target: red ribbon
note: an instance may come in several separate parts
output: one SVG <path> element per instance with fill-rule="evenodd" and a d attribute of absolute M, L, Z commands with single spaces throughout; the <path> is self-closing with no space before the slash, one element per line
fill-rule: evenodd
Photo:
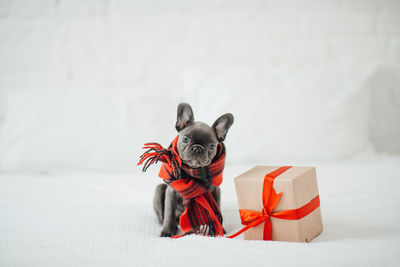
<path fill-rule="evenodd" d="M 271 217 L 289 220 L 297 220 L 306 216 L 319 207 L 320 205 L 319 195 L 318 195 L 308 203 L 298 209 L 294 209 L 277 212 L 273 212 L 274 209 L 279 202 L 283 192 L 277 194 L 273 186 L 274 179 L 281 174 L 291 168 L 291 166 L 283 166 L 265 176 L 263 186 L 263 208 L 261 212 L 252 210 L 242 209 L 239 210 L 241 219 L 241 223 L 246 226 L 236 233 L 226 237 L 233 238 L 253 227 L 265 222 L 264 227 L 263 240 L 271 240 L 271 223 L 270 219 Z"/>

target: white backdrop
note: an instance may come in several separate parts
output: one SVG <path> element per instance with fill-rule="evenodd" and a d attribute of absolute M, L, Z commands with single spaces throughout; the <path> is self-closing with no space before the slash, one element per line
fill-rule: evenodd
<path fill-rule="evenodd" d="M 227 137 L 228 163 L 286 162 L 348 159 L 364 153 L 400 153 L 400 1 L 313 1 L 124 1 L 120 0 L 86 1 L 8 1 L 0 0 L 0 171 L 53 171 L 82 169 L 120 171 L 129 171 L 136 168 L 135 164 L 144 142 L 156 140 L 166 146 L 175 136 L 176 107 L 181 100 L 190 103 L 197 119 L 211 124 L 221 113 L 232 112 L 236 119 Z"/>

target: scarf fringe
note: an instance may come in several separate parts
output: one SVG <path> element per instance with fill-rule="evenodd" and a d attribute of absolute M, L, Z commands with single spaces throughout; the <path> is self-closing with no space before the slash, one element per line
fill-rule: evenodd
<path fill-rule="evenodd" d="M 168 164 L 171 166 L 174 173 L 172 174 L 176 177 L 180 177 L 180 169 L 182 162 L 180 158 L 175 151 L 171 148 L 167 149 L 163 148 L 160 144 L 156 143 L 146 143 L 142 148 L 147 150 L 140 156 L 140 160 L 137 165 L 138 166 L 143 164 L 142 172 L 146 172 L 150 165 L 158 163 L 160 161 Z"/>

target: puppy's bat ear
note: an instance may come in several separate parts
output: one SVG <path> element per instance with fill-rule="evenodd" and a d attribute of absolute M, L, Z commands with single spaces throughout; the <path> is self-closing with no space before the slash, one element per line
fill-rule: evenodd
<path fill-rule="evenodd" d="M 177 114 L 177 121 L 175 126 L 178 132 L 180 131 L 190 124 L 194 122 L 194 118 L 192 109 L 190 105 L 186 103 L 181 103 L 178 105 Z"/>
<path fill-rule="evenodd" d="M 233 123 L 234 122 L 234 118 L 232 114 L 230 113 L 226 113 L 218 118 L 214 123 L 212 127 L 217 137 L 218 141 L 222 142 L 223 141 L 225 140 L 227 133 L 229 129 Z"/>

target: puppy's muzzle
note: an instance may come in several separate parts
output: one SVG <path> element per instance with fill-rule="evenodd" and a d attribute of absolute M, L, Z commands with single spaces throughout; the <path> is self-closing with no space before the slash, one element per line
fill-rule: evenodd
<path fill-rule="evenodd" d="M 191 150 L 195 153 L 199 154 L 204 152 L 204 147 L 198 144 L 196 144 L 192 146 Z"/>

